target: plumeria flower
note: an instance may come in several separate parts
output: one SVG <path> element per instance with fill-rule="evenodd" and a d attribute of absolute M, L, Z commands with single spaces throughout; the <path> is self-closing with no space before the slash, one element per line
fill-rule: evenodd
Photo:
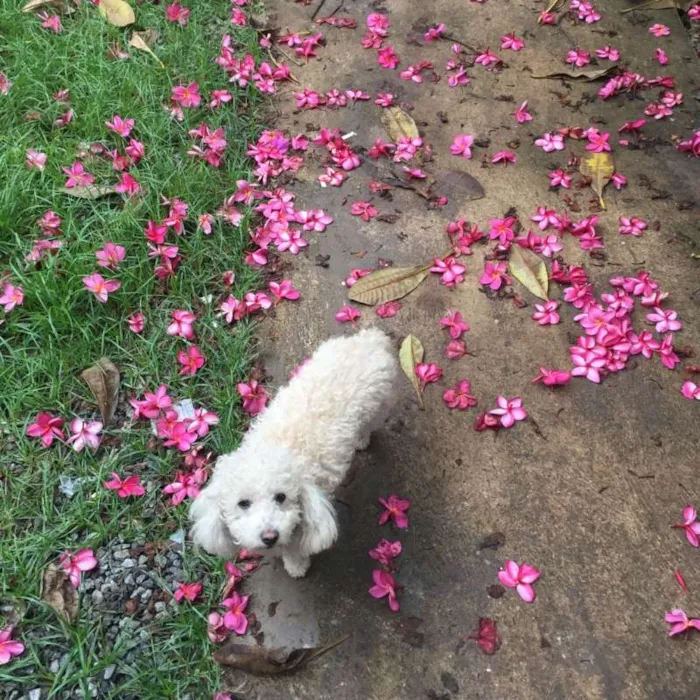
<path fill-rule="evenodd" d="M 446 390 L 443 394 L 443 402 L 451 409 L 465 410 L 469 408 L 477 405 L 477 400 L 475 396 L 471 395 L 471 388 L 469 380 L 465 379 L 460 381 L 454 386 Z"/>
<path fill-rule="evenodd" d="M 444 24 L 440 23 L 435 27 L 430 27 L 423 37 L 425 42 L 431 42 L 440 39 L 446 28 Z"/>
<path fill-rule="evenodd" d="M 191 344 L 186 351 L 179 351 L 177 355 L 177 362 L 183 366 L 179 373 L 181 375 L 185 375 L 194 376 L 199 369 L 204 366 L 206 359 L 197 346 Z"/>
<path fill-rule="evenodd" d="M 179 505 L 185 498 L 196 499 L 200 492 L 200 486 L 206 482 L 207 475 L 204 469 L 198 469 L 193 472 L 189 473 L 176 472 L 174 479 L 175 480 L 162 489 L 164 494 L 172 494 L 171 504 L 175 506 Z"/>
<path fill-rule="evenodd" d="M 334 220 L 332 216 L 328 215 L 321 209 L 314 210 L 296 211 L 296 221 L 302 225 L 304 231 L 309 231 L 324 232 L 329 224 L 333 223 Z"/>
<path fill-rule="evenodd" d="M 241 596 L 235 590 L 230 598 L 222 600 L 222 606 L 227 609 L 223 617 L 224 626 L 228 629 L 233 631 L 238 635 L 244 635 L 248 627 L 248 619 L 245 614 L 245 610 L 249 600 L 249 596 Z"/>
<path fill-rule="evenodd" d="M 590 347 L 582 347 L 578 345 L 570 347 L 571 358 L 572 362 L 575 366 L 572 372 L 572 376 L 583 376 L 590 381 L 594 383 L 600 383 L 601 379 L 600 370 L 606 366 L 607 362 L 607 349 L 603 347 L 594 345 Z"/>
<path fill-rule="evenodd" d="M 241 382 L 237 384 L 237 390 L 243 401 L 243 410 L 251 416 L 255 416 L 261 413 L 265 408 L 269 396 L 262 385 L 255 379 L 251 379 L 247 382 Z"/>
<path fill-rule="evenodd" d="M 138 475 L 131 475 L 123 479 L 115 472 L 111 472 L 111 479 L 103 483 L 104 487 L 110 490 L 116 490 L 119 498 L 124 499 L 133 496 L 141 496 L 145 494 L 145 490 Z"/>
<path fill-rule="evenodd" d="M 145 315 L 141 312 L 135 312 L 128 317 L 127 321 L 130 331 L 136 334 L 140 334 L 144 330 L 145 322 Z"/>
<path fill-rule="evenodd" d="M 540 367 L 538 376 L 533 380 L 533 384 L 541 381 L 545 386 L 556 386 L 568 384 L 572 375 L 568 371 L 549 369 L 544 367 Z"/>
<path fill-rule="evenodd" d="M 229 633 L 224 624 L 222 615 L 215 611 L 210 613 L 207 619 L 207 636 L 212 643 L 220 643 L 225 641 L 228 637 Z"/>
<path fill-rule="evenodd" d="M 40 152 L 33 149 L 27 149 L 25 157 L 25 164 L 29 169 L 35 168 L 42 172 L 47 161 L 47 157 L 46 153 Z"/>
<path fill-rule="evenodd" d="M 379 518 L 379 525 L 384 525 L 390 520 L 398 529 L 407 529 L 409 524 L 407 512 L 411 504 L 410 500 L 400 498 L 393 493 L 386 499 L 379 497 L 378 501 L 385 509 L 381 514 Z"/>
<path fill-rule="evenodd" d="M 670 35 L 670 29 L 668 26 L 658 23 L 656 23 L 650 27 L 648 31 L 658 38 L 668 36 Z"/>
<path fill-rule="evenodd" d="M 609 46 L 605 46 L 604 48 L 595 50 L 595 54 L 598 59 L 607 60 L 614 62 L 620 60 L 620 52 L 616 49 Z"/>
<path fill-rule="evenodd" d="M 167 411 L 172 405 L 172 398 L 168 395 L 166 386 L 161 384 L 155 392 L 146 392 L 144 395 L 144 400 L 139 401 L 131 398 L 129 402 L 134 409 L 134 419 L 138 419 L 142 417 L 151 420 L 157 418 L 162 411 Z"/>
<path fill-rule="evenodd" d="M 394 612 L 398 612 L 400 608 L 399 602 L 396 597 L 396 583 L 393 576 L 389 573 L 380 569 L 373 570 L 373 580 L 374 584 L 369 590 L 369 594 L 376 599 L 380 599 L 384 597 L 388 597 L 388 604 L 390 609 Z"/>
<path fill-rule="evenodd" d="M 648 225 L 644 220 L 637 217 L 621 217 L 619 219 L 619 233 L 625 235 L 641 236 L 648 227 Z"/>
<path fill-rule="evenodd" d="M 167 334 L 184 338 L 188 340 L 194 339 L 195 335 L 193 325 L 196 319 L 195 314 L 186 310 L 179 309 L 171 312 L 171 322 L 167 328 Z"/>
<path fill-rule="evenodd" d="M 141 187 L 134 177 L 127 172 L 123 172 L 121 175 L 120 180 L 115 186 L 115 191 L 121 194 L 125 194 L 130 197 L 141 191 Z"/>
<path fill-rule="evenodd" d="M 44 447 L 50 447 L 55 439 L 63 440 L 65 436 L 62 430 L 64 423 L 63 419 L 46 412 L 38 413 L 34 423 L 30 424 L 26 430 L 26 434 L 31 437 L 40 438 Z"/>
<path fill-rule="evenodd" d="M 168 21 L 173 23 L 177 22 L 183 27 L 187 25 L 191 11 L 187 8 L 183 7 L 179 2 L 174 2 L 166 7 L 166 16 Z"/>
<path fill-rule="evenodd" d="M 697 511 L 693 506 L 687 505 L 683 510 L 683 522 L 672 526 L 673 529 L 681 529 L 685 530 L 686 537 L 689 543 L 694 547 L 700 547 L 700 521 L 697 520 Z"/>
<path fill-rule="evenodd" d="M 627 178 L 623 175 L 619 173 L 615 172 L 611 177 L 611 182 L 615 188 L 618 192 L 621 188 L 627 184 Z"/>
<path fill-rule="evenodd" d="M 25 646 L 21 642 L 11 639 L 14 628 L 11 624 L 0 629 L 0 665 L 4 665 L 10 662 L 13 658 L 21 655 L 25 651 Z"/>
<path fill-rule="evenodd" d="M 466 267 L 455 260 L 451 255 L 444 259 L 434 258 L 433 263 L 433 267 L 430 268 L 430 272 L 441 275 L 441 283 L 451 288 L 464 281 L 464 274 L 466 271 Z"/>
<path fill-rule="evenodd" d="M 369 222 L 373 218 L 377 216 L 379 212 L 370 202 L 362 201 L 352 203 L 350 213 L 355 216 L 360 216 L 365 222 Z"/>
<path fill-rule="evenodd" d="M 501 49 L 509 49 L 517 52 L 525 47 L 525 42 L 520 38 L 516 36 L 514 32 L 510 33 L 501 37 Z"/>
<path fill-rule="evenodd" d="M 402 551 L 402 546 L 400 541 L 394 541 L 392 542 L 382 538 L 374 549 L 369 550 L 369 556 L 383 565 L 388 567 L 392 565 L 392 560 L 400 555 Z"/>
<path fill-rule="evenodd" d="M 565 144 L 564 146 L 563 136 L 559 134 L 553 134 L 550 132 L 546 132 L 543 136 L 536 140 L 534 144 L 541 148 L 546 152 L 559 151 L 564 150 Z"/>
<path fill-rule="evenodd" d="M 83 572 L 90 571 L 97 567 L 98 562 L 94 555 L 93 549 L 88 548 L 79 550 L 74 555 L 67 551 L 60 555 L 59 560 L 59 566 L 65 571 L 68 576 L 70 581 L 75 588 L 79 587 Z"/>
<path fill-rule="evenodd" d="M 87 289 L 93 293 L 99 302 L 104 303 L 108 302 L 109 294 L 117 291 L 121 286 L 121 282 L 117 280 L 105 280 L 98 272 L 82 278 L 83 283 Z"/>
<path fill-rule="evenodd" d="M 568 64 L 573 65 L 577 67 L 584 67 L 590 63 L 590 54 L 586 51 L 577 49 L 575 50 L 569 50 L 566 57 L 565 62 Z"/>
<path fill-rule="evenodd" d="M 444 353 L 446 358 L 452 360 L 458 360 L 466 354 L 468 354 L 465 341 L 461 340 L 452 340 L 445 346 Z"/>
<path fill-rule="evenodd" d="M 548 176 L 550 180 L 550 187 L 561 187 L 565 189 L 569 189 L 572 181 L 572 176 L 561 169 L 557 169 L 549 172 Z"/>
<path fill-rule="evenodd" d="M 696 3 L 689 8 L 687 12 L 688 19 L 692 21 L 700 21 L 700 3 Z"/>
<path fill-rule="evenodd" d="M 469 326 L 463 319 L 462 314 L 458 311 L 448 311 L 446 316 L 440 319 L 440 324 L 443 328 L 448 330 L 451 338 L 459 340 L 464 332 L 469 331 Z"/>
<path fill-rule="evenodd" d="M 84 422 L 81 418 L 76 418 L 69 425 L 72 435 L 67 441 L 67 444 L 71 444 L 76 452 L 81 452 L 86 446 L 96 450 L 99 446 L 101 441 L 100 435 L 104 423 L 97 421 Z"/>
<path fill-rule="evenodd" d="M 557 311 L 560 302 L 553 300 L 549 300 L 544 305 L 540 304 L 535 304 L 535 311 L 532 317 L 539 325 L 553 325 L 559 323 L 560 317 Z"/>
<path fill-rule="evenodd" d="M 219 417 L 215 412 L 207 410 L 203 408 L 197 408 L 194 412 L 194 417 L 189 423 L 188 430 L 197 434 L 198 437 L 205 437 L 209 432 L 210 427 L 219 423 Z"/>
<path fill-rule="evenodd" d="M 375 100 L 375 104 L 379 105 L 379 106 L 387 108 L 393 105 L 394 95 L 390 93 L 377 93 L 377 96 Z"/>
<path fill-rule="evenodd" d="M 505 261 L 494 262 L 486 260 L 484 270 L 479 280 L 480 284 L 487 286 L 495 291 L 501 288 L 501 286 L 511 284 L 513 280 L 506 274 L 507 264 Z"/>
<path fill-rule="evenodd" d="M 60 16 L 56 15 L 50 15 L 46 12 L 38 12 L 37 17 L 42 20 L 41 24 L 42 28 L 48 29 L 56 33 L 61 33 L 63 29 L 61 21 Z"/>
<path fill-rule="evenodd" d="M 520 106 L 516 111 L 512 113 L 518 123 L 521 124 L 528 122 L 532 120 L 532 116 L 528 110 L 528 102 L 526 99 Z"/>
<path fill-rule="evenodd" d="M 201 102 L 201 97 L 199 93 L 199 87 L 198 83 L 194 82 L 184 86 L 176 86 L 171 89 L 171 97 L 172 101 L 178 104 L 182 108 L 195 108 L 200 106 Z"/>
<path fill-rule="evenodd" d="M 8 282 L 4 284 L 0 298 L 0 304 L 6 313 L 10 312 L 17 306 L 23 305 L 24 301 L 24 294 L 23 287 L 19 285 L 16 286 Z"/>
<path fill-rule="evenodd" d="M 279 252 L 289 251 L 292 255 L 297 255 L 300 251 L 308 246 L 308 241 L 301 236 L 301 231 L 294 229 L 289 229 L 279 233 L 275 242 L 277 248 Z"/>
<path fill-rule="evenodd" d="M 461 156 L 467 159 L 471 159 L 472 155 L 471 149 L 474 139 L 473 135 L 461 134 L 453 137 L 453 141 L 450 150 L 453 155 Z"/>
<path fill-rule="evenodd" d="M 532 584 L 539 579 L 541 572 L 533 566 L 525 563 L 518 565 L 514 560 L 507 560 L 503 569 L 498 572 L 498 580 L 505 586 L 509 588 L 515 588 L 520 597 L 526 602 L 530 603 L 534 602 L 536 598 L 536 594 Z"/>
<path fill-rule="evenodd" d="M 9 90 L 13 84 L 6 75 L 5 73 L 0 72 L 0 94 L 5 95 L 9 94 Z"/>
<path fill-rule="evenodd" d="M 90 186 L 94 181 L 94 176 L 86 171 L 82 163 L 76 161 L 68 168 L 62 168 L 62 170 L 68 177 L 65 183 L 65 188 L 84 187 Z"/>
<path fill-rule="evenodd" d="M 681 388 L 681 392 L 683 396 L 687 399 L 692 400 L 694 399 L 700 401 L 700 387 L 691 381 L 685 381 Z"/>
<path fill-rule="evenodd" d="M 273 281 L 269 282 L 269 288 L 271 293 L 276 299 L 278 303 L 284 299 L 291 300 L 298 300 L 301 295 L 300 291 L 294 288 L 292 280 L 284 280 L 280 283 Z"/>
<path fill-rule="evenodd" d="M 176 582 L 177 586 L 176 590 L 174 592 L 174 598 L 178 603 L 186 600 L 193 603 L 201 593 L 203 588 L 202 584 L 197 582 L 193 583 L 188 583 Z"/>
<path fill-rule="evenodd" d="M 124 259 L 126 252 L 125 248 L 110 241 L 105 243 L 105 244 L 103 249 L 96 251 L 95 255 L 97 259 L 98 266 L 114 269 L 114 270 L 118 269 L 120 262 Z"/>
<path fill-rule="evenodd" d="M 658 63 L 663 66 L 667 65 L 669 63 L 669 59 L 667 54 L 662 48 L 656 48 L 655 53 Z"/>
<path fill-rule="evenodd" d="M 440 367 L 433 363 L 419 363 L 414 367 L 415 374 L 421 382 L 421 390 L 425 390 L 427 384 L 436 382 L 443 376 L 443 371 Z"/>
<path fill-rule="evenodd" d="M 126 139 L 131 132 L 135 124 L 135 120 L 130 118 L 124 119 L 118 115 L 114 115 L 111 121 L 106 121 L 105 126 L 110 130 Z"/>
<path fill-rule="evenodd" d="M 656 324 L 655 328 L 658 333 L 673 332 L 682 329 L 682 323 L 677 320 L 678 313 L 673 310 L 666 310 L 656 307 L 654 313 L 646 315 L 647 320 Z"/>
<path fill-rule="evenodd" d="M 668 633 L 669 636 L 674 636 L 693 629 L 700 631 L 700 619 L 694 618 L 689 618 L 685 612 L 681 609 L 673 609 L 673 610 L 665 614 L 664 621 L 671 626 Z"/>
<path fill-rule="evenodd" d="M 501 60 L 498 55 L 488 49 L 486 51 L 477 54 L 474 60 L 475 64 L 479 64 L 484 66 L 486 68 L 493 64 L 497 64 L 501 62 Z"/>
<path fill-rule="evenodd" d="M 375 311 L 378 316 L 385 319 L 396 316 L 396 315 L 401 308 L 401 303 L 398 301 L 389 301 L 378 305 Z"/>
<path fill-rule="evenodd" d="M 503 396 L 499 395 L 497 399 L 498 408 L 490 410 L 489 413 L 494 416 L 499 416 L 500 425 L 506 428 L 513 426 L 517 422 L 527 419 L 527 413 L 522 406 L 522 397 L 517 397 L 507 398 Z"/>
<path fill-rule="evenodd" d="M 349 306 L 345 306 L 338 311 L 335 315 L 335 320 L 339 322 L 353 322 L 361 317 L 361 312 L 354 308 Z"/>
<path fill-rule="evenodd" d="M 506 167 L 510 163 L 515 164 L 517 161 L 517 156 L 514 152 L 505 150 L 495 153 L 491 161 L 494 165 L 502 161 Z"/>

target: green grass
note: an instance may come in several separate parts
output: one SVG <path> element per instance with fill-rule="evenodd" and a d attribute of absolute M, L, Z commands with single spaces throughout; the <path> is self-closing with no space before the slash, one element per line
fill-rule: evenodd
<path fill-rule="evenodd" d="M 160 490 L 179 463 L 178 454 L 149 446 L 150 426 L 120 418 L 105 430 L 106 444 L 96 452 L 76 453 L 61 443 L 45 450 L 24 432 L 39 410 L 66 417 L 98 418 L 88 387 L 78 378 L 81 371 L 101 357 L 110 357 L 122 371 L 121 396 L 132 398 L 165 382 L 173 397 L 188 398 L 217 412 L 222 422 L 206 438 L 206 446 L 220 453 L 237 445 L 242 424 L 235 384 L 246 376 L 251 360 L 251 326 L 228 327 L 216 318 L 216 307 L 224 292 L 220 275 L 231 268 L 237 273 L 236 296 L 254 287 L 258 279 L 241 261 L 248 231 L 217 223 L 211 237 L 195 230 L 197 214 L 216 211 L 240 178 L 250 176 L 244 148 L 257 132 L 254 92 L 234 88 L 214 61 L 223 33 L 232 34 L 241 52 L 257 54 L 256 31 L 230 26 L 230 0 L 189 2 L 192 12 L 187 28 L 165 22 L 165 3 L 136 5 L 137 29 L 153 28 L 161 32 L 155 51 L 166 67 L 162 69 L 150 55 L 131 49 L 126 61 L 107 58 L 111 45 L 126 47 L 130 31 L 109 26 L 87 1 L 63 20 L 64 32 L 56 35 L 43 29 L 34 15 L 20 13 L 25 0 L 6 0 L 0 4 L 0 68 L 15 84 L 0 100 L 0 274 L 23 286 L 26 301 L 5 317 L 0 332 L 0 600 L 22 612 L 17 635 L 27 644 L 26 654 L 0 669 L 0 684 L 21 679 L 26 689 L 41 686 L 54 698 L 70 697 L 121 653 L 118 646 L 109 658 L 99 654 L 101 630 L 87 627 L 83 614 L 73 626 L 64 626 L 39 598 L 41 573 L 63 550 L 99 546 L 119 536 L 159 540 L 185 524 L 186 505 L 168 509 Z M 128 683 L 112 696 L 150 698 L 211 697 L 220 680 L 205 633 L 207 602 L 216 598 L 223 580 L 221 565 L 188 551 L 185 560 L 190 581 L 205 575 L 206 587 L 200 606 L 180 605 L 178 613 L 153 639 L 152 655 L 137 662 Z M 91 141 L 121 147 L 121 139 L 103 125 L 114 113 L 137 120 L 133 136 L 145 144 L 146 156 L 132 172 L 144 190 L 144 197 L 130 200 L 112 196 L 91 202 L 62 195 L 62 172 Z M 164 284 L 155 278 L 143 231 L 146 220 L 165 218 L 160 196 L 181 198 L 191 206 L 185 236 L 167 238 L 180 246 L 182 262 L 175 278 Z M 171 309 L 195 310 L 197 342 L 208 362 L 194 377 L 180 378 L 175 355 L 186 343 L 165 333 Z M 198 81 L 204 104 L 211 88 L 230 88 L 235 100 L 219 110 L 186 110 L 184 123 L 173 122 L 163 108 L 174 85 Z M 192 142 L 186 131 L 202 122 L 224 127 L 229 144 L 222 168 L 216 169 L 185 155 Z M 61 215 L 64 248 L 38 265 L 25 261 L 33 240 L 41 236 L 35 221 L 49 208 Z M 145 463 L 140 477 L 152 487 L 145 497 L 123 501 L 101 486 L 112 470 L 123 473 L 136 463 Z M 82 277 L 96 271 L 121 280 L 122 288 L 101 305 L 83 286 Z M 110 240 L 125 247 L 128 253 L 117 274 L 96 267 L 94 253 Z M 67 108 L 51 96 L 68 87 L 76 119 L 65 129 L 54 128 L 54 119 Z M 55 676 L 48 669 L 45 651 L 56 648 L 70 650 L 70 663 Z M 69 500 L 57 491 L 60 475 L 83 478 L 79 492 Z M 108 161 L 85 164 L 101 184 L 118 180 Z M 25 168 L 25 150 L 30 148 L 48 153 L 45 172 Z M 146 315 L 146 329 L 140 337 L 129 331 L 126 318 L 139 309 Z"/>

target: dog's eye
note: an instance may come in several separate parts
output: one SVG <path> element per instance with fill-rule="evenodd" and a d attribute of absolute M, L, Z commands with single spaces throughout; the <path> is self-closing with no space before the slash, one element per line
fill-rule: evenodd
<path fill-rule="evenodd" d="M 275 503 L 276 501 L 279 505 L 280 504 L 284 503 L 286 499 L 286 495 L 283 493 L 279 493 L 274 496 Z"/>
<path fill-rule="evenodd" d="M 238 502 L 239 507 L 244 510 L 249 508 L 251 504 L 251 501 L 247 499 L 244 499 Z"/>

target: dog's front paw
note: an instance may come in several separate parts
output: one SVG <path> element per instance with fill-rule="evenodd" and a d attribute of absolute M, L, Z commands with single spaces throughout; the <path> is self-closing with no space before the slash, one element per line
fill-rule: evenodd
<path fill-rule="evenodd" d="M 284 567 L 289 575 L 294 578 L 301 578 L 307 573 L 311 562 L 310 557 L 292 556 L 283 556 Z"/>

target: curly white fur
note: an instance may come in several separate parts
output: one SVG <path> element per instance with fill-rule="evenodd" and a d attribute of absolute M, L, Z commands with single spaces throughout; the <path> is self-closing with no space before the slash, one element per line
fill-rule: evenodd
<path fill-rule="evenodd" d="M 237 546 L 281 555 L 290 576 L 301 577 L 308 571 L 311 555 L 329 548 L 335 542 L 338 533 L 334 510 L 330 498 L 347 473 L 356 449 L 366 449 L 372 432 L 383 424 L 391 406 L 398 369 L 396 354 L 387 335 L 372 328 L 348 337 L 337 337 L 324 342 L 288 385 L 280 390 L 265 412 L 255 420 L 238 450 L 218 459 L 212 479 L 190 508 L 192 540 L 210 553 L 225 557 L 231 556 Z"/>

